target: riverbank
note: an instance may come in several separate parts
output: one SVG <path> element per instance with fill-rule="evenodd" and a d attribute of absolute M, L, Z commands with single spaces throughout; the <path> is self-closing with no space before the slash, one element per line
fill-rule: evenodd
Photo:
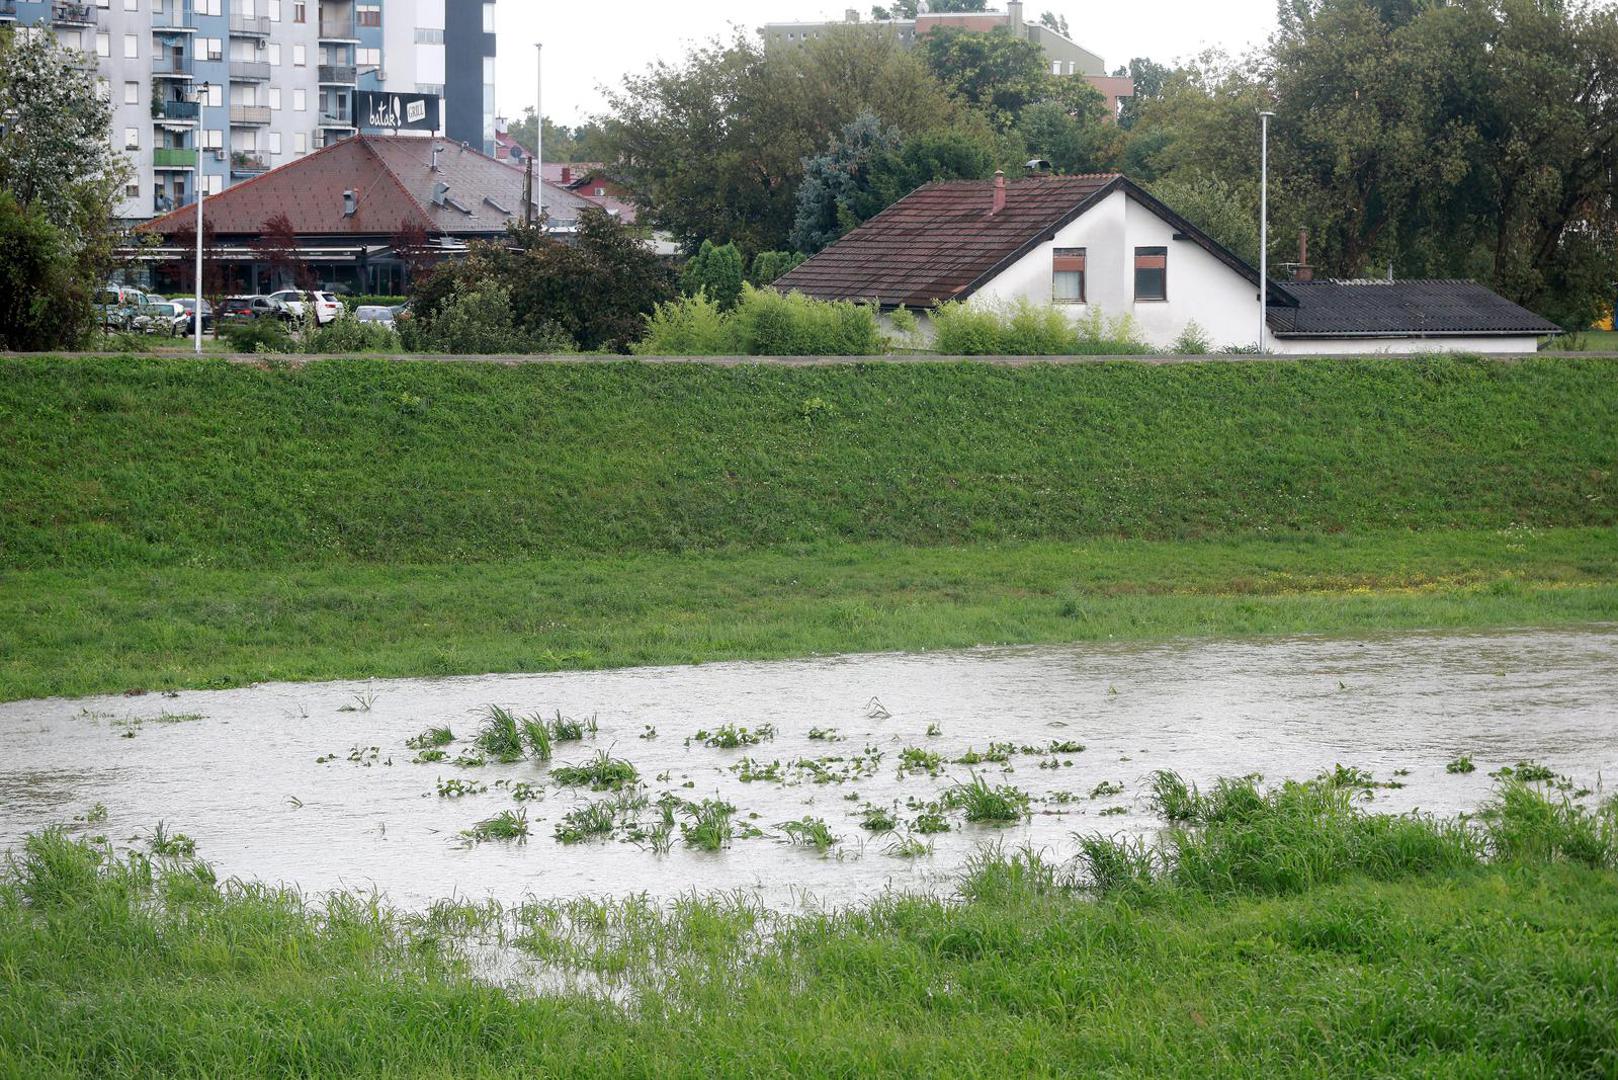
<path fill-rule="evenodd" d="M 1248 780 L 1197 795 L 1160 779 L 1153 805 L 1173 826 L 1154 850 L 1089 836 L 1062 852 L 986 854 L 951 901 L 895 896 L 843 912 L 772 918 L 734 897 L 694 897 L 665 908 L 632 899 L 496 907 L 456 900 L 422 913 L 401 913 L 374 896 L 339 894 L 318 907 L 295 890 L 217 880 L 172 831 L 139 840 L 143 855 L 114 854 L 79 832 L 36 835 L 0 873 L 0 1073 L 23 1076 L 861 1075 L 1048 1076 L 1109 1072 L 1141 1076 L 1364 1075 L 1604 1075 L 1618 1065 L 1618 857 L 1612 808 L 1580 810 L 1558 794 L 1508 781 L 1482 822 L 1468 825 L 1360 813 L 1350 781 L 1329 780 L 1262 793 Z M 538 969 L 518 976 L 511 956 Z"/>

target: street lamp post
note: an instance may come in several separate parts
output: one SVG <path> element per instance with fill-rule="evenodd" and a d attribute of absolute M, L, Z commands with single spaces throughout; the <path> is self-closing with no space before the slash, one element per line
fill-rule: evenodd
<path fill-rule="evenodd" d="M 544 208 L 543 203 L 543 121 L 542 99 L 543 81 L 542 69 L 543 43 L 536 43 L 537 70 L 536 77 L 536 137 L 535 166 L 537 173 L 534 196 L 537 207 L 536 219 L 539 228 L 543 229 Z"/>
<path fill-rule="evenodd" d="M 1267 192 L 1268 184 L 1268 137 L 1269 121 L 1275 114 L 1270 111 L 1261 111 L 1261 213 L 1260 246 L 1260 274 L 1258 308 L 1258 326 L 1257 349 L 1263 353 L 1267 326 L 1267 242 L 1268 210 Z"/>
<path fill-rule="evenodd" d="M 203 148 L 205 127 L 203 123 L 203 112 L 210 84 L 202 83 L 197 88 L 198 113 L 195 140 L 197 144 L 197 160 L 194 190 L 197 212 L 196 225 L 195 272 L 195 290 L 193 315 L 194 347 L 196 355 L 202 354 L 203 300 Z"/>

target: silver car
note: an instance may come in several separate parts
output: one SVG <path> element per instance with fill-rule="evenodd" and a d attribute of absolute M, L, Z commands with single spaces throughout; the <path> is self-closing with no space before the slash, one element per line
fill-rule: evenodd
<path fill-rule="evenodd" d="M 389 306 L 373 305 L 365 305 L 357 308 L 355 312 L 356 320 L 363 323 L 374 323 L 384 326 L 389 329 L 395 329 L 395 309 Z"/>

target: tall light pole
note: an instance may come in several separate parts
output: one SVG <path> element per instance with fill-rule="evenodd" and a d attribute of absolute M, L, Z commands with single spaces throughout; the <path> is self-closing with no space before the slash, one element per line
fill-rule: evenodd
<path fill-rule="evenodd" d="M 195 138 L 197 145 L 197 162 L 194 189 L 196 204 L 195 290 L 193 316 L 195 353 L 200 356 L 203 350 L 202 339 L 203 313 L 203 148 L 205 127 L 203 123 L 203 112 L 210 84 L 202 83 L 197 86 L 198 117 Z"/>
<path fill-rule="evenodd" d="M 1261 111 L 1261 191 L 1260 274 L 1258 308 L 1258 326 L 1257 349 L 1263 353 L 1267 324 L 1267 243 L 1268 211 L 1267 195 L 1268 181 L 1268 137 L 1269 121 L 1275 114 L 1271 111 Z"/>
<path fill-rule="evenodd" d="M 534 183 L 534 202 L 539 208 L 534 216 L 534 223 L 545 229 L 545 42 L 534 42 L 534 53 L 536 60 L 534 71 L 534 156 L 534 167 L 540 172 Z"/>

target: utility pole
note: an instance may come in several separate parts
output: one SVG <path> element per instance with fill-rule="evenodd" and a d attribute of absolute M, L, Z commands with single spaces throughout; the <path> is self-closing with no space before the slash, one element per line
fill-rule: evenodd
<path fill-rule="evenodd" d="M 203 315 L 203 199 L 204 179 L 203 175 L 204 133 L 203 113 L 210 85 L 204 82 L 197 87 L 198 118 L 195 136 L 197 147 L 197 160 L 194 190 L 197 211 L 196 220 L 195 289 L 193 318 L 194 328 L 194 350 L 199 357 L 203 350 L 202 337 Z"/>
<path fill-rule="evenodd" d="M 1267 243 L 1268 209 L 1267 195 L 1268 181 L 1268 137 L 1269 121 L 1275 114 L 1270 111 L 1261 111 L 1261 206 L 1259 307 L 1257 347 L 1259 352 L 1263 353 L 1267 324 Z"/>
<path fill-rule="evenodd" d="M 534 56 L 536 60 L 536 73 L 534 77 L 534 156 L 539 177 L 534 188 L 534 201 L 540 209 L 533 222 L 541 228 L 545 228 L 545 42 L 534 42 Z"/>

